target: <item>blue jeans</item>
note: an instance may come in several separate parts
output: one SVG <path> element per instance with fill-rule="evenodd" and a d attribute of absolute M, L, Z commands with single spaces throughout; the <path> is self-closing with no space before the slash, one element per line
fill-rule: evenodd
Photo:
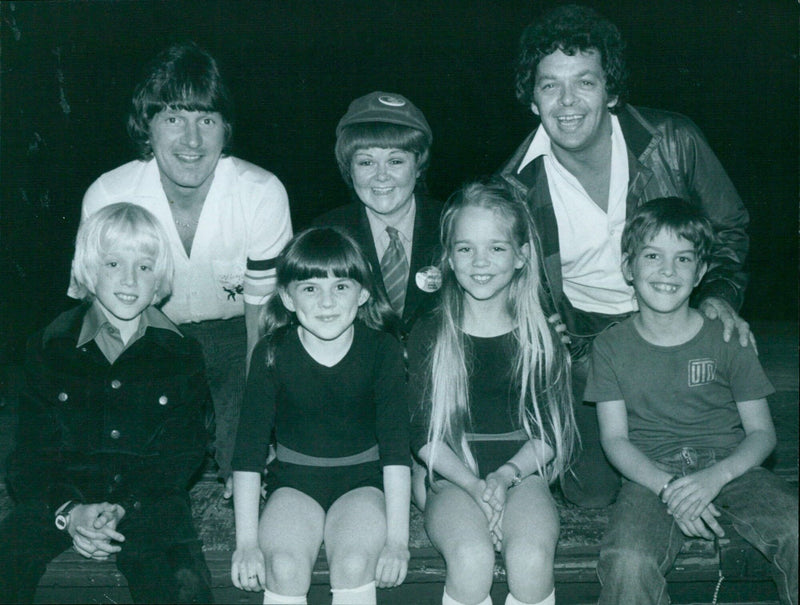
<path fill-rule="evenodd" d="M 231 464 L 245 385 L 247 336 L 244 318 L 238 317 L 225 320 L 211 320 L 198 323 L 186 323 L 179 326 L 183 333 L 198 340 L 202 348 L 206 365 L 206 374 L 213 401 L 216 426 L 214 440 L 215 459 L 218 465 L 218 476 L 222 479 L 227 479 L 232 473 Z"/>
<path fill-rule="evenodd" d="M 602 545 L 597 571 L 601 584 L 600 605 L 626 605 L 669 604 L 665 575 L 672 566 L 686 538 L 655 493 L 634 482 L 626 481 L 619 492 Z M 797 605 L 798 525 L 798 499 L 788 483 L 765 469 L 758 467 L 733 480 L 721 490 L 714 503 L 721 512 L 720 522 L 730 526 L 772 563 L 773 575 L 781 603 Z M 671 473 L 687 475 L 716 463 L 713 451 L 684 448 L 679 455 L 657 461 L 658 466 Z"/>

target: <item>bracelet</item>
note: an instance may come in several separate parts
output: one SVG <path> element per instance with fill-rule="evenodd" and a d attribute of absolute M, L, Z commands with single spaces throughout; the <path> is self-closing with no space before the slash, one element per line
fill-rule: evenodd
<path fill-rule="evenodd" d="M 515 487 L 522 483 L 522 470 L 513 462 L 509 461 L 504 464 L 510 467 L 514 470 L 514 475 L 510 484 L 509 487 Z"/>
<path fill-rule="evenodd" d="M 680 477 L 677 475 L 673 475 L 663 486 L 659 492 L 658 497 L 660 500 L 663 499 L 663 495 L 665 491 L 670 485 L 670 484 Z"/>

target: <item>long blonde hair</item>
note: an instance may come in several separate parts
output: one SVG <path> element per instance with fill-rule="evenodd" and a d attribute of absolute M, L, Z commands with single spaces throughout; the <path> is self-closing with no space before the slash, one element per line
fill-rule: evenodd
<path fill-rule="evenodd" d="M 455 220 L 461 210 L 470 206 L 490 209 L 509 229 L 509 237 L 516 255 L 525 261 L 521 269 L 516 269 L 508 290 L 507 309 L 515 324 L 514 382 L 521 385 L 517 421 L 530 439 L 539 439 L 554 451 L 553 459 L 543 466 L 540 455 L 538 473 L 550 482 L 562 476 L 568 468 L 579 437 L 573 416 L 569 354 L 550 325 L 540 303 L 539 265 L 534 240 L 534 227 L 526 207 L 513 199 L 503 185 L 473 183 L 465 186 L 453 196 L 442 216 L 441 229 L 443 283 L 438 307 L 437 336 L 428 361 L 428 380 L 426 396 L 431 401 L 428 440 L 431 445 L 428 469 L 434 469 L 438 443 L 445 443 L 477 474 L 477 465 L 465 437 L 471 426 L 469 391 L 469 364 L 465 350 L 466 340 L 462 327 L 464 316 L 464 294 L 448 261 L 453 251 L 453 235 Z M 530 251 L 526 256 L 523 249 L 526 243 Z"/>

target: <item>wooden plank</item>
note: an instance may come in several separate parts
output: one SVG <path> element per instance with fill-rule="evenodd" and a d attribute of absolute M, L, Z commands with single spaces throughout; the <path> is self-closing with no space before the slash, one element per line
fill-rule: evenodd
<path fill-rule="evenodd" d="M 673 603 L 710 603 L 721 569 L 725 578 L 720 591 L 720 603 L 775 603 L 776 597 L 766 560 L 730 531 L 729 537 L 719 542 L 719 550 L 709 541 L 689 540 L 668 578 Z M 755 322 L 753 328 L 765 370 L 778 391 L 770 400 L 778 436 L 778 445 L 771 461 L 777 473 L 796 483 L 798 474 L 798 330 L 795 322 Z M 562 526 L 556 557 L 555 572 L 560 604 L 593 603 L 599 590 L 595 569 L 600 542 L 608 519 L 608 509 L 588 510 L 575 508 L 557 497 Z M 233 588 L 230 579 L 230 558 L 234 544 L 233 503 L 222 498 L 222 486 L 210 477 L 199 482 L 192 490 L 193 511 L 211 573 L 215 596 L 218 602 L 261 603 L 260 593 L 247 593 Z M 113 563 L 88 561 L 68 550 L 50 564 L 37 593 L 36 602 L 130 602 L 126 582 Z M 412 560 L 407 581 L 402 588 L 379 592 L 379 602 L 385 605 L 440 603 L 445 570 L 443 560 L 427 539 L 419 512 L 413 509 L 411 530 Z M 325 602 L 329 599 L 327 566 L 323 552 L 314 571 L 311 602 Z M 507 590 L 504 570 L 499 559 L 495 567 L 494 600 L 501 603 Z M 13 406 L 0 407 L 0 424 L 7 429 L 13 425 Z M 4 458 L 11 444 L 9 430 L 0 432 L 0 457 Z M 12 505 L 3 485 L 0 489 L 0 518 Z"/>

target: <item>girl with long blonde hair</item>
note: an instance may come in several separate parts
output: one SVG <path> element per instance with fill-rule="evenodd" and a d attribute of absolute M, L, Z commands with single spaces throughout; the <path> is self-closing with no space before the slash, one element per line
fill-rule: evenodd
<path fill-rule="evenodd" d="M 446 208 L 441 220 L 441 241 L 443 250 L 441 298 L 436 312 L 413 330 L 408 349 L 412 384 L 418 385 L 419 406 L 412 416 L 412 449 L 428 467 L 428 489 L 425 508 L 425 527 L 433 544 L 441 551 L 448 565 L 443 604 L 489 605 L 496 549 L 503 554 L 510 592 L 505 604 L 554 604 L 553 560 L 559 531 L 558 514 L 548 485 L 566 473 L 578 437 L 573 419 L 568 354 L 540 302 L 539 263 L 535 253 L 533 224 L 525 206 L 515 201 L 501 185 L 472 183 L 456 194 Z"/>

